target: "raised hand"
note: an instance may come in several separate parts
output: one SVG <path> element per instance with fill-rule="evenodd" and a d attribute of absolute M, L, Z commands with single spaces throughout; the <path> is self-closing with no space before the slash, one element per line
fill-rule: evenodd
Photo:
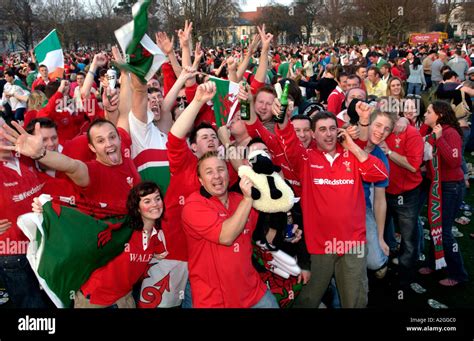
<path fill-rule="evenodd" d="M 237 64 L 235 60 L 232 56 L 229 56 L 226 60 L 227 67 L 229 71 L 236 71 L 237 69 Z"/>
<path fill-rule="evenodd" d="M 104 53 L 99 53 L 95 55 L 93 59 L 93 64 L 97 67 L 102 67 L 106 65 L 108 61 L 107 55 Z"/>
<path fill-rule="evenodd" d="M 201 43 L 197 41 L 195 49 L 194 56 L 193 68 L 197 70 L 200 62 L 202 58 L 204 55 L 204 53 L 201 48 Z"/>
<path fill-rule="evenodd" d="M 265 30 L 265 25 L 263 24 L 261 28 L 257 26 L 257 29 L 259 33 L 261 41 L 262 41 L 262 51 L 268 51 L 272 40 L 273 39 L 273 35 L 270 33 L 266 33 Z"/>
<path fill-rule="evenodd" d="M 102 98 L 105 111 L 110 112 L 114 112 L 118 109 L 120 101 L 119 100 L 119 90 L 117 89 L 113 89 L 107 88 L 104 92 Z"/>
<path fill-rule="evenodd" d="M 366 103 L 361 101 L 360 101 L 356 104 L 356 108 L 355 108 L 360 120 L 367 123 L 364 124 L 368 124 L 370 117 L 371 114 L 374 109 L 373 107 Z"/>
<path fill-rule="evenodd" d="M 198 86 L 194 99 L 199 102 L 201 102 L 205 103 L 211 100 L 214 96 L 216 92 L 216 85 L 213 81 L 209 81 Z"/>
<path fill-rule="evenodd" d="M 180 75 L 179 78 L 185 80 L 185 81 L 194 77 L 198 74 L 197 70 L 195 68 L 189 67 L 183 67 Z"/>
<path fill-rule="evenodd" d="M 174 49 L 174 37 L 171 38 L 171 41 L 165 32 L 157 32 L 155 36 L 157 45 L 164 54 L 168 55 L 172 53 Z"/>
<path fill-rule="evenodd" d="M 122 55 L 118 47 L 117 46 L 113 46 L 111 50 L 112 52 L 113 60 L 119 64 L 124 64 L 125 62 L 125 60 Z"/>
<path fill-rule="evenodd" d="M 36 123 L 34 131 L 34 135 L 27 133 L 22 126 L 15 121 L 10 122 L 17 130 L 17 132 L 6 124 L 3 125 L 4 130 L 2 132 L 0 129 L 0 137 L 3 137 L 12 143 L 14 145 L 0 145 L 0 149 L 6 150 L 15 151 L 25 156 L 34 158 L 38 158 L 44 154 L 45 148 L 43 144 L 43 140 L 40 129 L 40 123 Z"/>
<path fill-rule="evenodd" d="M 188 22 L 188 20 L 186 20 L 184 29 L 185 30 L 181 29 L 178 31 L 178 35 L 180 43 L 181 48 L 187 48 L 189 45 L 189 41 L 191 36 L 192 30 L 192 22 Z"/>
<path fill-rule="evenodd" d="M 255 34 L 257 35 L 254 35 L 253 39 L 250 45 L 249 46 L 249 51 L 252 55 L 253 54 L 256 52 L 261 39 L 260 34 Z"/>

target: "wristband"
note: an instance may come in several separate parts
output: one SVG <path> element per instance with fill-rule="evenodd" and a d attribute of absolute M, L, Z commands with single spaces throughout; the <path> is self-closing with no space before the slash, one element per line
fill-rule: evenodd
<path fill-rule="evenodd" d="M 367 124 L 362 124 L 360 121 L 358 122 L 360 126 L 364 127 L 368 127 L 370 124 L 371 123 Z"/>
<path fill-rule="evenodd" d="M 90 73 L 95 79 L 96 74 L 93 72 L 89 70 L 88 73 Z"/>
<path fill-rule="evenodd" d="M 32 157 L 33 160 L 37 161 L 43 158 L 44 158 L 47 153 L 47 149 L 45 147 L 41 155 L 35 158 Z"/>
<path fill-rule="evenodd" d="M 387 152 L 387 156 L 390 156 L 392 154 L 392 150 L 390 150 Z"/>

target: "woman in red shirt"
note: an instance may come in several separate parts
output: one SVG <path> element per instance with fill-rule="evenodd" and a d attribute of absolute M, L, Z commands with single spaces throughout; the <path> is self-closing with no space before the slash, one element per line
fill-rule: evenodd
<path fill-rule="evenodd" d="M 452 228 L 456 214 L 462 202 L 462 194 L 464 187 L 464 175 L 461 168 L 462 158 L 462 138 L 463 134 L 455 115 L 449 103 L 442 101 L 435 101 L 428 107 L 425 117 L 425 122 L 430 128 L 427 141 L 433 148 L 432 158 L 429 162 L 428 176 L 432 184 L 430 202 L 428 214 L 432 211 L 436 213 L 436 200 L 441 201 L 441 219 L 437 218 L 436 214 L 429 218 L 432 227 L 431 236 L 436 241 L 431 243 L 431 250 L 435 245 L 435 252 L 430 252 L 428 259 L 428 267 L 423 267 L 418 271 L 422 274 L 430 274 L 435 270 L 433 255 L 435 255 L 438 268 L 443 266 L 442 258 L 444 253 L 444 257 L 447 267 L 447 278 L 438 282 L 444 286 L 454 286 L 460 283 L 468 281 L 468 275 L 465 269 L 459 246 L 452 234 Z M 436 226 L 442 225 L 442 233 L 437 232 Z M 442 237 L 442 250 L 439 242 L 440 233 Z M 433 186 L 439 182 L 442 186 Z M 435 198 L 441 194 L 441 200 Z M 441 189 L 436 191 L 437 187 Z"/>
<path fill-rule="evenodd" d="M 134 230 L 123 252 L 104 266 L 95 270 L 88 279 L 75 294 L 74 303 L 74 308 L 104 308 L 108 307 L 119 308 L 135 308 L 136 306 L 132 293 L 133 286 L 145 275 L 148 268 L 148 264 L 153 258 L 162 259 L 169 253 L 166 251 L 164 235 L 160 227 L 164 208 L 161 191 L 154 182 L 141 182 L 130 190 L 127 200 L 128 219 L 122 228 L 130 228 Z M 42 214 L 42 209 L 35 197 L 34 211 Z"/>
<path fill-rule="evenodd" d="M 105 266 L 94 271 L 86 282 L 76 294 L 74 308 L 98 308 L 102 307 L 135 308 L 135 302 L 132 296 L 132 288 L 145 274 L 149 263 L 153 257 L 160 259 L 166 258 L 167 252 L 165 246 L 164 235 L 160 227 L 160 219 L 164 211 L 164 207 L 160 188 L 153 182 L 143 182 L 132 188 L 128 196 L 127 205 L 130 226 L 134 231 L 124 251 Z"/>

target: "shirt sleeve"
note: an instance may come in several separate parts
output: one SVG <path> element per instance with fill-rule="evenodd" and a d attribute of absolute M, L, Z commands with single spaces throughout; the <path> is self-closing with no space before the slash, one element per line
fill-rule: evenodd
<path fill-rule="evenodd" d="M 173 69 L 171 63 L 167 62 L 162 65 L 163 83 L 163 89 L 164 91 L 163 96 L 166 96 L 176 81 L 176 77 Z"/>
<path fill-rule="evenodd" d="M 192 236 L 196 238 L 204 239 L 213 243 L 219 244 L 219 240 L 222 229 L 223 222 L 225 221 L 224 217 L 220 217 L 218 212 L 207 205 L 206 202 L 197 201 L 186 202 L 182 212 L 182 218 L 184 229 Z"/>
<path fill-rule="evenodd" d="M 250 86 L 251 92 L 254 96 L 256 94 L 258 90 L 264 86 L 265 86 L 265 83 L 260 82 L 254 78 L 251 83 Z"/>
<path fill-rule="evenodd" d="M 291 122 L 290 121 L 282 131 L 276 123 L 275 127 L 275 131 L 281 146 L 289 163 L 291 168 L 293 168 L 299 179 L 303 178 L 302 177 L 302 172 L 304 167 L 304 163 L 308 160 L 307 150 L 303 147 L 301 143 L 297 137 Z"/>
<path fill-rule="evenodd" d="M 386 168 L 383 162 L 378 158 L 374 156 L 369 154 L 367 160 L 359 164 L 359 170 L 361 174 L 363 180 L 367 182 L 373 182 L 373 183 L 386 180 L 388 179 L 388 173 Z"/>
<path fill-rule="evenodd" d="M 169 164 L 171 174 L 176 173 L 192 164 L 192 158 L 195 158 L 194 154 L 191 151 L 185 139 L 179 138 L 175 136 L 170 132 L 168 135 L 167 149 L 168 153 Z"/>
<path fill-rule="evenodd" d="M 462 141 L 460 135 L 453 129 L 444 129 L 441 138 L 437 139 L 435 143 L 440 155 L 443 160 L 453 168 L 460 167 L 462 163 Z"/>
<path fill-rule="evenodd" d="M 56 110 L 55 110 L 57 102 L 57 101 L 61 99 L 63 95 L 61 92 L 56 92 L 48 101 L 47 105 L 43 108 L 37 113 L 37 118 L 46 117 L 48 117 L 54 120 L 54 116 L 56 115 Z"/>
<path fill-rule="evenodd" d="M 418 170 L 423 162 L 424 142 L 419 132 L 414 129 L 413 132 L 407 134 L 407 141 L 406 146 L 407 146 L 406 150 L 407 152 L 405 156 L 412 167 Z"/>
<path fill-rule="evenodd" d="M 386 169 L 389 175 L 389 163 L 388 159 L 384 153 L 380 149 L 375 153 L 377 154 L 371 154 L 373 155 L 381 160 L 385 166 Z M 379 181 L 374 183 L 374 186 L 377 187 L 381 188 L 385 188 L 389 186 L 389 178 L 386 179 L 381 181 Z"/>

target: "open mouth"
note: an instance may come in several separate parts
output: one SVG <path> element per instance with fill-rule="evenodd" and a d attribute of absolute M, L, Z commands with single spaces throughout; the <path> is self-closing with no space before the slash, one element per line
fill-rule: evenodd
<path fill-rule="evenodd" d="M 114 148 L 107 151 L 106 152 L 107 157 L 112 164 L 118 164 L 120 161 L 120 156 L 118 152 L 117 148 Z"/>
<path fill-rule="evenodd" d="M 217 181 L 213 183 L 212 182 L 212 186 L 214 190 L 219 192 L 220 191 L 224 190 L 225 189 L 224 186 L 224 181 Z"/>

